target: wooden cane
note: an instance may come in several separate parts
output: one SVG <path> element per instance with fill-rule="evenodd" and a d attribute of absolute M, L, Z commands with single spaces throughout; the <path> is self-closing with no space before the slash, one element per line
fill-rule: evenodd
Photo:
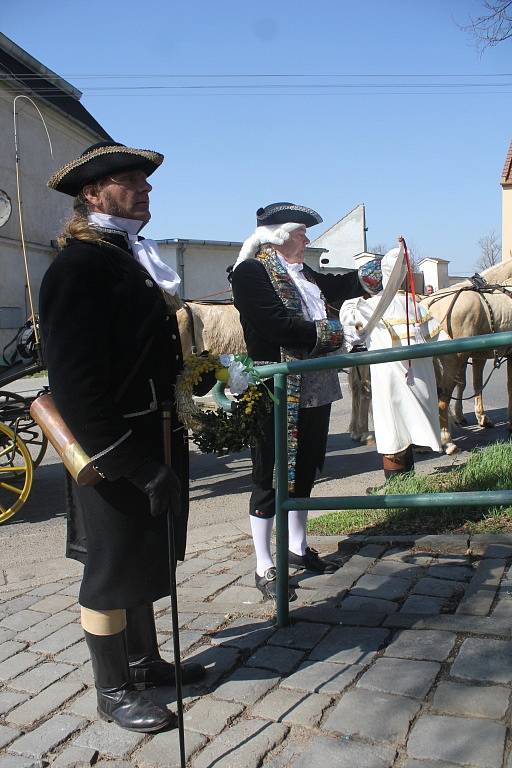
<path fill-rule="evenodd" d="M 177 709 L 181 768 L 185 768 L 186 762 L 184 732 L 182 684 L 179 631 L 176 576 L 176 556 L 174 522 L 174 510 L 169 509 L 167 517 L 169 559 L 171 609 L 173 638 Z M 163 444 L 165 465 L 171 466 L 171 458 L 172 454 L 171 445 L 172 414 L 170 402 L 164 402 L 162 407 Z"/>

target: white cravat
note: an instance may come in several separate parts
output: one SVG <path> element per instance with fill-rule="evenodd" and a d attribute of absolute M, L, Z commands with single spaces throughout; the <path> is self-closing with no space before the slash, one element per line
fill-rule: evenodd
<path fill-rule="evenodd" d="M 172 296 L 177 294 L 181 280 L 177 273 L 160 259 L 158 245 L 154 240 L 148 239 L 138 240 L 138 233 L 144 224 L 140 220 L 128 219 L 101 213 L 90 213 L 88 217 L 89 222 L 100 227 L 122 231 L 128 236 L 134 257 L 149 273 L 161 288 Z"/>
<path fill-rule="evenodd" d="M 303 304 L 306 309 L 308 315 L 311 320 L 321 320 L 327 317 L 325 304 L 321 296 L 321 292 L 317 285 L 306 278 L 303 272 L 303 263 L 289 263 L 278 253 L 278 257 L 281 263 L 286 269 L 298 290 Z"/>

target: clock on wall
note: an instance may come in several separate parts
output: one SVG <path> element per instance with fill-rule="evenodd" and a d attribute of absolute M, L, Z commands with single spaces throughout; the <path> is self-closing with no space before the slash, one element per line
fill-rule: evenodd
<path fill-rule="evenodd" d="M 10 217 L 12 209 L 10 197 L 4 191 L 0 189 L 0 227 L 7 223 Z"/>

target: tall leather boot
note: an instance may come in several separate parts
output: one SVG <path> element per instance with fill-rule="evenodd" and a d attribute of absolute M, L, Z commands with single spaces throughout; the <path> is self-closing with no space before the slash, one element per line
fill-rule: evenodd
<path fill-rule="evenodd" d="M 176 681 L 174 665 L 162 659 L 159 652 L 153 607 L 151 603 L 126 609 L 127 626 L 126 630 L 130 678 L 133 683 L 142 688 L 156 686 L 174 686 Z M 194 662 L 190 662 L 181 664 L 182 684 L 189 684 L 199 681 L 204 677 L 206 670 L 201 664 Z"/>
<path fill-rule="evenodd" d="M 91 634 L 84 630 L 85 638 L 90 652 L 97 695 L 99 716 L 104 720 L 115 723 L 124 729 L 144 733 L 153 733 L 176 725 L 176 717 L 165 708 L 154 703 L 137 690 L 131 682 L 128 663 L 125 631 L 112 635 L 103 636 Z"/>

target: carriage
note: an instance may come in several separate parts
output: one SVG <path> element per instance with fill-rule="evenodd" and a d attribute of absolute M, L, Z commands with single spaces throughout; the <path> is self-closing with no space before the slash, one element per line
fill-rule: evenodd
<path fill-rule="evenodd" d="M 15 391 L 10 390 L 9 386 L 22 378 L 39 373 L 43 370 L 44 366 L 32 321 L 28 321 L 16 334 L 3 351 L 0 363 L 0 524 L 12 517 L 26 501 L 30 493 L 34 470 L 43 459 L 47 446 L 47 439 L 30 415 L 30 407 L 36 395 L 26 397 Z"/>

